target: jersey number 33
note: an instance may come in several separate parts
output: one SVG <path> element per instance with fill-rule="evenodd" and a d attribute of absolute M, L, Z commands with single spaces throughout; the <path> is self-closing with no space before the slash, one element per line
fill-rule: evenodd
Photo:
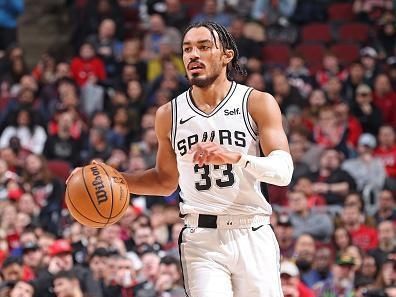
<path fill-rule="evenodd" d="M 205 164 L 200 167 L 197 163 L 194 167 L 195 174 L 199 175 L 200 180 L 195 183 L 195 187 L 198 191 L 202 191 L 209 190 L 213 184 L 220 188 L 232 187 L 235 182 L 235 177 L 233 171 L 233 167 L 231 164 L 217 165 L 207 165 Z M 222 174 L 219 178 L 215 178 L 212 176 L 216 171 Z M 218 176 L 218 174 L 215 175 Z"/>

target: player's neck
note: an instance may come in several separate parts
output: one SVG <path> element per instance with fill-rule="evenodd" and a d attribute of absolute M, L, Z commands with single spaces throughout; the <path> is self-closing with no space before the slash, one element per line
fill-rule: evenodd
<path fill-rule="evenodd" d="M 231 86 L 232 82 L 225 77 L 220 77 L 209 86 L 205 88 L 200 88 L 196 86 L 192 86 L 192 94 L 194 101 L 198 106 L 203 105 L 207 105 L 213 108 L 217 106 L 225 97 L 229 91 Z"/>

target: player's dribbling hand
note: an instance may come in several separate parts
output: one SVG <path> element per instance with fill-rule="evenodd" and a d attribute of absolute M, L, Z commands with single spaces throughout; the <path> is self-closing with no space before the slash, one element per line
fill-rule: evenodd
<path fill-rule="evenodd" d="M 66 186 L 67 185 L 73 175 L 74 174 L 83 167 L 77 167 L 75 168 L 74 168 L 67 178 L 65 182 Z M 102 163 L 96 160 L 94 160 L 90 162 L 92 163 L 90 164 L 97 164 Z"/>
<path fill-rule="evenodd" d="M 193 154 L 193 163 L 198 163 L 200 167 L 204 164 L 222 165 L 223 164 L 233 164 L 238 162 L 240 158 L 240 154 L 235 152 L 230 151 L 224 147 L 216 143 L 212 142 L 201 142 L 192 146 L 189 152 L 191 154 Z"/>

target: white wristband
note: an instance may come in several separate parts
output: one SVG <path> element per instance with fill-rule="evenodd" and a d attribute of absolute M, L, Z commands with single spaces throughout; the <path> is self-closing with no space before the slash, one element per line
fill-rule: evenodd
<path fill-rule="evenodd" d="M 285 186 L 289 184 L 291 180 L 294 168 L 292 159 L 290 153 L 282 150 L 274 150 L 266 157 L 260 157 L 244 154 L 242 154 L 241 159 L 235 164 L 241 167 L 260 181 L 280 186 Z"/>

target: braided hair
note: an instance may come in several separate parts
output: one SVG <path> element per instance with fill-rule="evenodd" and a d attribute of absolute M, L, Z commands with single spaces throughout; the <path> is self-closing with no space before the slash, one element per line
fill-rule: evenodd
<path fill-rule="evenodd" d="M 246 70 L 241 68 L 240 64 L 238 62 L 239 56 L 239 52 L 235 41 L 233 37 L 227 30 L 225 27 L 217 23 L 210 21 L 206 21 L 204 22 L 200 22 L 189 25 L 184 32 L 182 40 L 183 40 L 188 31 L 194 28 L 204 27 L 209 30 L 213 38 L 216 48 L 218 47 L 214 33 L 216 31 L 219 37 L 220 42 L 224 52 L 227 50 L 233 50 L 234 56 L 230 63 L 227 66 L 227 72 L 226 70 L 227 79 L 232 80 L 233 78 L 233 74 L 236 73 L 246 77 Z"/>

